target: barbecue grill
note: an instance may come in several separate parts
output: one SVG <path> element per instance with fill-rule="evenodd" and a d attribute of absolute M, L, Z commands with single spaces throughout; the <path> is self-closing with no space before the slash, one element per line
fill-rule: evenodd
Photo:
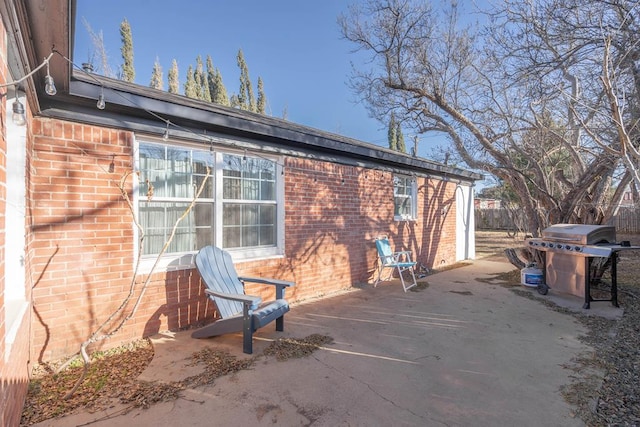
<path fill-rule="evenodd" d="M 583 308 L 589 309 L 592 301 L 609 301 L 618 308 L 617 295 L 617 264 L 618 252 L 625 250 L 640 249 L 640 246 L 631 246 L 628 242 L 616 243 L 616 234 L 615 227 L 603 225 L 567 224 L 555 224 L 542 231 L 542 238 L 531 238 L 527 240 L 529 247 L 544 252 L 545 267 L 544 272 L 544 281 L 546 285 L 558 292 L 584 297 L 584 303 Z M 590 269 L 594 258 L 611 258 L 611 299 L 592 299 L 591 294 L 591 286 Z"/>

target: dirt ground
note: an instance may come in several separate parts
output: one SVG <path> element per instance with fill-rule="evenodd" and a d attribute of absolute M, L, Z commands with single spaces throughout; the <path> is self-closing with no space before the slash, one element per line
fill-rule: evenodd
<path fill-rule="evenodd" d="M 475 233 L 476 241 L 476 258 L 481 259 L 491 258 L 498 260 L 507 260 L 504 254 L 504 250 L 508 248 L 524 248 L 526 243 L 523 236 L 508 237 L 506 231 L 492 231 L 480 230 Z"/>
<path fill-rule="evenodd" d="M 526 243 L 524 235 L 518 235 L 514 237 L 508 237 L 506 231 L 494 231 L 480 230 L 476 232 L 476 258 L 483 259 L 508 260 L 504 254 L 504 250 L 508 248 L 522 248 L 526 247 Z M 621 251 L 618 256 L 617 271 L 618 286 L 627 286 L 635 288 L 640 288 L 640 280 L 638 280 L 638 271 L 640 271 L 640 250 Z M 617 242 L 625 241 L 629 241 L 632 246 L 640 246 L 640 234 L 622 234 L 618 233 L 616 237 Z"/>

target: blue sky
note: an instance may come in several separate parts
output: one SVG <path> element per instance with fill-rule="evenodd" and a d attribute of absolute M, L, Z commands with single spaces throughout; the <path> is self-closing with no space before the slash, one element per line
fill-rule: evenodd
<path fill-rule="evenodd" d="M 282 117 L 285 110 L 289 121 L 387 147 L 387 126 L 369 117 L 365 107 L 355 102 L 355 96 L 347 86 L 352 64 L 363 64 L 364 57 L 351 52 L 353 46 L 341 37 L 337 21 L 338 15 L 347 11 L 347 0 L 302 1 L 298 0 L 243 0 L 227 1 L 185 0 L 181 2 L 166 0 L 77 0 L 74 62 L 78 65 L 88 60 L 93 49 L 89 34 L 83 23 L 83 18 L 96 33 L 102 32 L 112 68 L 116 69 L 121 63 L 119 25 L 125 17 L 130 23 L 133 35 L 136 84 L 149 85 L 154 60 L 158 58 L 163 70 L 166 90 L 166 75 L 173 59 L 177 60 L 182 84 L 190 64 L 195 67 L 196 57 L 211 55 L 214 65 L 220 69 L 229 95 L 238 91 L 239 73 L 236 61 L 237 50 L 242 48 L 254 88 L 260 75 L 263 80 L 268 103 L 266 112 L 275 117 Z M 440 141 L 438 137 L 422 136 L 420 140 L 419 156 L 431 158 L 429 151 Z M 409 146 L 414 137 L 405 131 L 405 140 Z"/>

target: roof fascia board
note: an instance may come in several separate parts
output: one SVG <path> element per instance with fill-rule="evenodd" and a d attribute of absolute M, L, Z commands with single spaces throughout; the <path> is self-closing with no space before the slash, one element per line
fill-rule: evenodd
<path fill-rule="evenodd" d="M 201 126 L 199 133 L 216 133 L 236 135 L 294 147 L 297 152 L 302 148 L 316 152 L 330 153 L 334 155 L 358 159 L 363 162 L 380 163 L 393 168 L 405 169 L 409 172 L 415 172 L 458 177 L 467 181 L 482 180 L 482 175 L 470 171 L 443 165 L 438 163 L 396 152 L 371 144 L 305 127 L 283 120 L 208 103 L 120 81 L 77 72 L 78 79 L 71 80 L 69 95 L 96 100 L 102 90 L 109 106 L 122 108 L 124 114 L 133 110 L 148 112 L 149 117 L 158 116 L 174 124 L 187 127 Z M 166 127 L 166 122 L 156 119 L 157 126 L 162 127 L 161 134 Z"/>
<path fill-rule="evenodd" d="M 200 134 L 188 131 L 175 129 L 171 133 L 172 140 L 191 144 L 198 143 L 207 147 L 222 147 L 239 150 L 248 150 L 328 162 L 395 173 L 426 177 L 447 181 L 454 181 L 468 185 L 473 185 L 474 179 L 454 174 L 443 174 L 422 169 L 411 170 L 382 164 L 377 162 L 356 160 L 352 157 L 343 156 L 326 152 L 314 152 L 297 149 L 293 146 L 280 145 L 273 143 L 267 144 L 263 141 L 214 133 Z M 66 109 L 49 108 L 43 111 L 42 116 L 100 126 L 120 129 L 136 133 L 138 138 L 159 141 L 165 129 L 163 126 L 158 126 L 157 122 L 126 118 L 119 114 L 102 115 L 98 116 L 88 109 L 71 111 Z"/>

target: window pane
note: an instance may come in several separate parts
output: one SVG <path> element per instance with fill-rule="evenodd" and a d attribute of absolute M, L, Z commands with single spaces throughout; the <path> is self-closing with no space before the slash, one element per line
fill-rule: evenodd
<path fill-rule="evenodd" d="M 240 232 L 240 227 L 225 227 L 223 231 L 223 248 L 234 248 L 241 247 Z"/>
<path fill-rule="evenodd" d="M 243 205 L 242 208 L 242 225 L 252 225 L 258 223 L 258 207 L 254 205 Z"/>
<path fill-rule="evenodd" d="M 233 200 L 266 200 L 275 201 L 275 175 L 276 165 L 273 161 L 245 156 L 237 156 L 226 154 L 223 157 L 223 162 L 225 169 L 223 172 L 223 195 L 224 199 Z"/>
<path fill-rule="evenodd" d="M 213 228 L 198 228 L 196 235 L 197 242 L 196 247 L 198 250 L 206 246 L 210 245 L 214 243 L 214 237 Z"/>
<path fill-rule="evenodd" d="M 242 228 L 242 247 L 254 247 L 259 245 L 259 238 L 258 231 L 259 227 L 253 226 L 246 226 Z"/>
<path fill-rule="evenodd" d="M 273 201 L 276 197 L 275 192 L 275 182 L 264 181 L 262 182 L 260 200 L 269 200 Z"/>
<path fill-rule="evenodd" d="M 165 178 L 165 152 L 164 147 L 156 146 L 141 145 L 139 151 L 139 162 L 140 166 L 139 185 L 139 192 L 140 196 L 145 197 L 152 193 L 149 188 L 153 188 L 153 194 L 157 190 L 155 189 L 163 185 Z"/>
<path fill-rule="evenodd" d="M 241 205 L 237 204 L 224 204 L 224 222 L 225 226 L 241 225 Z"/>
<path fill-rule="evenodd" d="M 415 214 L 413 208 L 414 204 L 413 179 L 410 177 L 394 176 L 394 215 L 406 218 L 412 218 Z"/>
<path fill-rule="evenodd" d="M 168 240 L 177 221 L 185 212 L 190 203 L 183 200 L 179 201 L 163 200 L 172 198 L 189 199 L 193 198 L 198 187 L 203 181 L 207 173 L 207 165 L 212 172 L 214 160 L 209 150 L 198 150 L 143 143 L 139 148 L 140 181 L 139 186 L 139 219 L 145 235 L 143 249 L 143 254 L 158 254 Z M 203 246 L 214 242 L 213 204 L 210 202 L 194 204 L 193 210 L 182 219 L 176 228 L 174 237 L 166 252 L 183 252 L 196 250 Z M 200 198 L 212 199 L 214 195 L 214 176 L 210 175 Z M 148 200 L 147 195 L 153 195 L 152 200 Z"/>
<path fill-rule="evenodd" d="M 190 175 L 185 173 L 167 171 L 167 179 L 166 192 L 155 192 L 156 196 L 163 197 L 169 197 L 192 198 L 194 195 L 193 189 L 190 183 Z"/>
<path fill-rule="evenodd" d="M 241 185 L 242 183 L 241 179 L 237 179 L 229 177 L 223 177 L 223 199 L 231 199 L 238 200 L 242 199 L 242 189 Z"/>
<path fill-rule="evenodd" d="M 243 183 L 243 200 L 259 200 L 259 187 L 260 183 L 256 180 L 245 180 Z"/>
<path fill-rule="evenodd" d="M 203 247 L 214 243 L 214 235 L 213 231 L 214 217 L 213 203 L 198 203 L 193 207 L 195 221 L 196 239 L 196 249 L 199 249 Z"/>
<path fill-rule="evenodd" d="M 206 177 L 206 182 L 204 186 L 203 190 L 199 198 L 201 199 L 205 198 L 214 199 L 214 178 L 212 175 L 208 176 L 194 175 L 193 177 L 194 193 L 199 189 Z"/>
<path fill-rule="evenodd" d="M 223 237 L 224 247 L 228 248 L 270 246 L 275 246 L 276 242 L 276 205 L 229 203 L 225 203 L 223 208 L 224 214 Z"/>
<path fill-rule="evenodd" d="M 405 197 L 395 197 L 395 215 L 399 215 L 406 216 L 412 214 L 411 205 L 411 198 Z"/>
<path fill-rule="evenodd" d="M 201 151 L 192 151 L 192 163 L 193 173 L 203 175 L 207 175 L 207 167 L 208 165 L 211 174 L 213 174 L 213 156 L 211 152 Z"/>
<path fill-rule="evenodd" d="M 276 242 L 276 229 L 275 225 L 271 226 L 260 226 L 260 246 L 275 246 Z"/>
<path fill-rule="evenodd" d="M 271 205 L 262 205 L 260 211 L 260 224 L 265 225 L 275 225 L 275 217 L 276 211 L 275 206 Z"/>
<path fill-rule="evenodd" d="M 151 144 L 141 144 L 139 150 L 140 177 L 139 186 L 139 195 L 145 197 L 152 195 L 156 198 L 192 198 L 207 172 L 207 166 L 213 168 L 213 157 L 210 152 L 168 147 Z M 203 198 L 213 198 L 214 190 L 213 178 L 209 177 L 206 187 L 201 196 Z M 195 170 L 198 174 L 194 175 Z"/>

